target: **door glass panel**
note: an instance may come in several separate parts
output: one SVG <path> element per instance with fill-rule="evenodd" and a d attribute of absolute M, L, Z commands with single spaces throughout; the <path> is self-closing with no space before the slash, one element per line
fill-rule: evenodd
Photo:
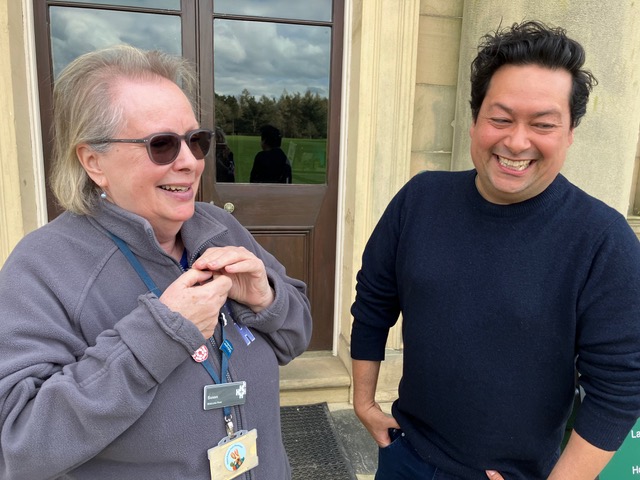
<path fill-rule="evenodd" d="M 67 0 L 68 3 L 79 2 L 87 4 L 94 4 L 114 6 L 122 6 L 139 7 L 161 9 L 180 10 L 180 0 Z"/>
<path fill-rule="evenodd" d="M 247 16 L 280 18 L 321 21 L 331 21 L 332 15 L 332 0 L 315 0 L 311 1 L 289 0 L 245 0 L 241 1 L 235 0 L 214 0 L 214 12 L 218 14 L 230 14 Z"/>
<path fill-rule="evenodd" d="M 218 182 L 255 183 L 287 183 L 326 184 L 327 158 L 327 124 L 330 69 L 331 31 L 329 27 L 215 19 L 214 24 L 214 78 L 216 126 L 225 134 L 217 140 L 216 176 Z M 268 125 L 280 130 L 282 152 L 275 152 L 270 138 L 278 135 L 262 134 L 260 129 Z M 230 166 L 230 152 L 234 162 Z M 261 136 L 268 141 L 261 143 Z"/>
<path fill-rule="evenodd" d="M 124 43 L 143 49 L 164 51 L 176 55 L 181 55 L 181 21 L 179 15 L 166 15 L 86 9 L 67 7 L 50 7 L 51 44 L 54 79 L 65 66 L 81 54 L 101 48 Z"/>

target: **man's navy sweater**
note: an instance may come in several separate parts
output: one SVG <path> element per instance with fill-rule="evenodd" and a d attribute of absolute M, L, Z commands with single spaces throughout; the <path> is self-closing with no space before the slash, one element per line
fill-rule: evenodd
<path fill-rule="evenodd" d="M 564 427 L 571 410 L 576 366 L 586 395 L 575 423 L 575 430 L 590 443 L 605 450 L 617 450 L 640 414 L 640 244 L 622 215 L 572 185 L 561 174 L 541 195 L 514 205 L 494 205 L 481 198 L 474 184 L 475 171 L 459 172 L 425 172 L 414 177 L 392 200 L 366 246 L 353 305 L 352 358 L 363 360 L 383 360 L 388 331 L 402 312 L 404 352 L 403 375 L 392 413 L 422 458 L 449 473 L 467 479 L 486 479 L 484 469 L 495 469 L 508 479 L 545 479 L 557 460 Z"/>

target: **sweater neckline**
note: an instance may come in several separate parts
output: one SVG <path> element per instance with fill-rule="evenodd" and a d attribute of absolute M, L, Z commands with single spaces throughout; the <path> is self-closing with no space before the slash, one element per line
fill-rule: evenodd
<path fill-rule="evenodd" d="M 567 190 L 569 183 L 565 177 L 559 174 L 549 186 L 542 192 L 536 196 L 521 202 L 507 205 L 500 205 L 488 201 L 481 195 L 476 186 L 475 180 L 477 175 L 476 170 L 471 170 L 467 180 L 467 196 L 472 206 L 482 214 L 496 218 L 506 218 L 511 219 L 520 217 L 524 217 L 547 210 L 556 204 Z"/>

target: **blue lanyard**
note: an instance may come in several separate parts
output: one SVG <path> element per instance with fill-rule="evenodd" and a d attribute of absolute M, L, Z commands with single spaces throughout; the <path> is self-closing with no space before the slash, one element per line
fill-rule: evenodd
<path fill-rule="evenodd" d="M 225 302 L 220 314 L 222 337 L 222 345 L 218 348 L 222 351 L 221 370 L 221 374 L 219 378 L 209 358 L 204 361 L 200 362 L 216 384 L 225 384 L 228 376 L 228 364 L 233 348 L 232 344 L 226 338 L 225 328 L 227 321 L 227 316 L 232 319 L 230 310 Z M 161 294 L 159 289 L 153 281 L 148 273 L 141 264 L 124 241 L 110 232 L 110 236 L 150 291 L 160 298 Z M 226 418 L 231 416 L 231 407 L 224 407 L 224 414 Z M 212 336 L 209 342 L 214 346 L 214 341 Z"/>
<path fill-rule="evenodd" d="M 110 232 L 109 233 L 110 236 L 124 255 L 131 265 L 136 271 L 149 290 L 158 297 L 161 297 L 161 292 L 143 267 L 124 241 Z"/>
<path fill-rule="evenodd" d="M 222 351 L 221 370 L 221 377 L 218 377 L 209 359 L 206 361 L 200 362 L 216 384 L 221 384 L 226 383 L 228 372 L 228 364 L 233 348 L 230 342 L 226 339 L 226 335 L 224 327 L 224 323 L 221 324 L 222 336 L 222 345 L 218 348 Z M 215 348 L 213 337 L 212 336 L 209 340 L 212 345 Z"/>

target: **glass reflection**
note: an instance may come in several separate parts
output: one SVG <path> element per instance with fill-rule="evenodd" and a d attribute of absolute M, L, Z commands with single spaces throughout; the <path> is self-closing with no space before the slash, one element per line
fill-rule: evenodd
<path fill-rule="evenodd" d="M 250 177 L 250 183 L 292 183 L 292 167 L 289 159 L 282 149 L 282 135 L 279 129 L 271 125 L 265 125 L 260 128 L 261 144 L 261 150 L 255 155 Z"/>
<path fill-rule="evenodd" d="M 180 0 L 67 0 L 68 3 L 77 2 L 88 4 L 96 4 L 114 6 L 121 6 L 140 7 L 160 9 L 180 10 Z"/>
<path fill-rule="evenodd" d="M 260 17 L 283 18 L 292 19 L 322 21 L 331 21 L 332 17 L 332 0 L 315 0 L 311 1 L 289 0 L 245 0 L 241 1 L 235 0 L 214 0 L 214 12 L 221 14 L 230 14 Z"/>
<path fill-rule="evenodd" d="M 331 32 L 330 27 L 296 25 L 215 19 L 214 24 L 214 72 L 216 125 L 226 134 L 226 147 L 233 153 L 235 182 L 324 184 L 326 180 L 327 135 Z M 264 164 L 265 151 L 280 150 L 271 176 L 252 174 L 255 163 Z M 265 140 L 262 129 L 269 124 L 279 130 L 280 146 Z M 292 171 L 287 176 L 285 164 Z M 226 181 L 217 173 L 218 181 Z M 257 170 L 264 170 L 264 165 Z"/>
<path fill-rule="evenodd" d="M 221 127 L 215 127 L 215 145 L 216 167 L 216 182 L 235 182 L 235 164 L 232 150 L 229 147 L 225 133 Z"/>
<path fill-rule="evenodd" d="M 75 58 L 84 53 L 109 46 L 126 43 L 139 48 L 161 50 L 171 54 L 181 55 L 181 21 L 178 15 L 161 15 L 141 13 L 110 11 L 69 7 L 50 7 L 50 15 L 51 43 L 54 78 L 56 78 L 60 71 Z"/>

